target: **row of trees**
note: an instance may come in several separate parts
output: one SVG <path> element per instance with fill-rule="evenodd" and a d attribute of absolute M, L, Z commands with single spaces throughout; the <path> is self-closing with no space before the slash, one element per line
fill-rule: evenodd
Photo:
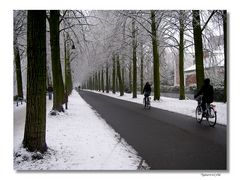
<path fill-rule="evenodd" d="M 71 64 L 74 55 L 71 51 L 70 45 L 72 44 L 72 49 L 76 49 L 74 43 L 70 35 L 75 33 L 72 27 L 77 26 L 81 26 L 82 21 L 78 20 L 81 18 L 86 19 L 80 11 L 64 11 L 60 12 L 59 10 L 43 11 L 37 11 L 32 10 L 28 11 L 14 11 L 14 58 L 18 93 L 18 97 L 23 97 L 22 72 L 21 67 L 23 66 L 21 63 L 21 58 L 24 59 L 24 53 L 27 57 L 27 86 L 26 99 L 27 103 L 26 110 L 26 118 L 23 145 L 26 148 L 30 151 L 46 152 L 47 148 L 45 137 L 46 137 L 46 93 L 47 85 L 53 82 L 53 105 L 52 110 L 60 112 L 64 111 L 63 104 L 66 103 L 67 96 L 70 95 L 73 87 Z M 62 40 L 64 48 L 65 82 L 63 80 L 61 57 L 61 52 L 62 52 L 60 35 L 64 35 Z M 48 32 L 49 30 L 50 42 L 50 54 L 51 52 L 50 64 L 47 60 L 48 42 Z M 21 50 L 22 54 L 20 55 L 19 46 L 23 47 Z M 51 73 L 46 71 L 51 68 Z M 48 20 L 48 25 L 45 21 Z"/>
<path fill-rule="evenodd" d="M 195 52 L 197 88 L 200 88 L 204 80 L 203 50 L 207 45 L 205 41 L 210 33 L 215 34 L 216 26 L 219 27 L 218 34 L 223 34 L 224 40 L 224 54 L 225 76 L 224 80 L 225 96 L 226 98 L 227 72 L 227 15 L 226 11 L 201 11 L 197 10 L 191 11 L 159 11 L 155 10 L 143 11 L 67 11 L 50 10 L 52 11 L 14 11 L 14 57 L 18 94 L 19 98 L 24 96 L 22 75 L 23 71 L 21 63 L 25 53 L 27 57 L 27 111 L 25 129 L 23 144 L 28 150 L 44 152 L 47 148 L 45 139 L 46 125 L 46 101 L 45 92 L 48 83 L 53 83 L 54 92 L 53 107 L 52 109 L 59 112 L 64 111 L 63 105 L 66 99 L 66 95 L 70 94 L 74 84 L 82 83 L 84 88 L 106 91 L 108 93 L 111 89 L 114 94 L 118 89 L 123 96 L 125 90 L 132 92 L 133 98 L 137 98 L 137 90 L 142 90 L 145 81 L 149 81 L 153 82 L 154 94 L 154 100 L 160 100 L 160 85 L 163 80 L 168 81 L 167 76 L 173 75 L 169 70 L 169 61 L 167 57 L 167 51 L 177 55 L 179 60 L 179 67 L 180 86 L 179 99 L 185 99 L 184 74 L 185 55 L 187 51 Z M 78 52 L 74 56 L 73 49 Z M 61 71 L 64 63 L 64 73 Z M 50 39 L 50 45 L 47 43 Z M 63 56 L 63 62 L 60 61 Z"/>
<path fill-rule="evenodd" d="M 202 85 L 205 77 L 203 56 L 204 50 L 208 48 L 208 44 L 204 43 L 210 34 L 223 34 L 224 40 L 224 63 L 225 67 L 224 90 L 226 91 L 226 87 L 227 79 L 226 75 L 227 71 L 226 67 L 227 63 L 227 41 L 226 37 L 227 23 L 227 15 L 226 11 L 212 10 L 214 11 L 198 11 L 200 10 L 186 11 L 182 10 L 178 11 L 158 11 L 152 10 L 150 11 L 122 11 L 98 12 L 98 16 L 105 19 L 107 22 L 101 23 L 99 31 L 104 30 L 103 25 L 108 26 L 108 34 L 104 33 L 98 37 L 103 43 L 99 46 L 107 46 L 102 53 L 98 53 L 95 57 L 89 60 L 95 63 L 95 67 L 88 68 L 88 72 L 82 87 L 99 90 L 102 88 L 93 83 L 99 83 L 100 79 L 95 76 L 103 71 L 106 73 L 102 80 L 108 82 L 104 88 L 108 89 L 111 88 L 114 94 L 116 85 L 123 96 L 124 88 L 120 88 L 121 86 L 128 87 L 129 91 L 133 93 L 133 98 L 137 97 L 137 77 L 140 77 L 140 85 L 139 90 L 142 90 L 144 80 L 153 81 L 154 93 L 154 100 L 159 100 L 160 96 L 160 87 L 161 79 L 168 74 L 164 67 L 165 53 L 170 51 L 178 56 L 179 64 L 179 79 L 180 84 L 179 99 L 185 99 L 184 72 L 185 52 L 191 52 L 195 53 L 196 74 L 197 88 L 198 90 Z M 122 82 L 126 83 L 125 79 L 128 79 L 128 85 L 124 85 Z M 122 74 L 119 70 L 115 71 L 116 67 L 118 69 L 122 68 Z M 109 88 L 109 82 L 111 78 L 111 85 Z M 125 75 L 128 70 L 129 76 Z M 96 48 L 100 49 L 98 44 Z M 111 75 L 108 71 L 112 71 Z M 225 102 L 226 100 L 226 93 L 225 94 Z M 216 31 L 216 25 L 218 28 Z"/>

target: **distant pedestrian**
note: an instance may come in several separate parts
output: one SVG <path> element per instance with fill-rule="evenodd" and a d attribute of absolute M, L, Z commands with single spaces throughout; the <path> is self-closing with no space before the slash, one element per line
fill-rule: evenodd
<path fill-rule="evenodd" d="M 48 85 L 47 91 L 48 93 L 49 100 L 52 100 L 53 89 L 52 85 Z"/>

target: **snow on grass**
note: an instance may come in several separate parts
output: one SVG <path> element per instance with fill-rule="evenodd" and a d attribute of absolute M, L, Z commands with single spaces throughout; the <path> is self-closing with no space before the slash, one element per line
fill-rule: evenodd
<path fill-rule="evenodd" d="M 163 97 L 161 96 L 159 101 L 153 101 L 153 96 L 151 96 L 151 106 L 157 108 L 165 110 L 182 114 L 193 117 L 195 117 L 195 110 L 197 105 L 197 101 L 188 99 L 189 100 L 180 100 L 176 98 Z M 119 93 L 113 94 L 112 92 L 106 93 L 101 92 L 97 91 L 90 91 L 97 93 L 106 95 L 111 97 L 129 101 L 141 104 L 143 104 L 143 100 L 144 96 L 139 94 L 138 93 L 137 98 L 132 98 L 132 94 L 125 93 L 124 96 L 120 96 L 120 94 Z M 212 104 L 216 105 L 217 115 L 217 122 L 218 124 L 227 125 L 227 103 L 215 102 Z"/>
<path fill-rule="evenodd" d="M 47 130 L 46 141 L 49 148 L 47 152 L 42 156 L 37 153 L 30 153 L 20 146 L 23 136 L 25 114 L 25 110 L 24 106 L 15 108 L 14 111 L 14 136 L 14 169 L 19 170 L 136 170 L 141 162 L 141 157 L 138 156 L 136 151 L 123 140 L 99 115 L 80 97 L 75 90 L 69 98 L 68 110 L 64 113 L 54 116 L 47 114 L 47 125 L 46 123 Z M 52 101 L 47 101 L 47 112 L 50 112 L 52 105 Z M 143 163 L 143 167 L 147 167 L 147 164 Z"/>

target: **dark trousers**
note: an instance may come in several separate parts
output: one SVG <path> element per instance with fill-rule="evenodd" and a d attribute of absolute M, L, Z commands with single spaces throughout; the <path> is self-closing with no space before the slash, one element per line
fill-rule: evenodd
<path fill-rule="evenodd" d="M 201 106 L 203 111 L 207 110 L 206 109 L 206 104 L 209 106 L 212 102 L 213 101 L 209 99 L 204 97 L 203 95 L 202 102 Z"/>
<path fill-rule="evenodd" d="M 49 100 L 52 100 L 52 92 L 48 92 L 48 94 Z"/>
<path fill-rule="evenodd" d="M 150 92 L 145 92 L 144 95 L 145 106 L 146 108 L 146 101 L 149 96 L 150 96 Z"/>

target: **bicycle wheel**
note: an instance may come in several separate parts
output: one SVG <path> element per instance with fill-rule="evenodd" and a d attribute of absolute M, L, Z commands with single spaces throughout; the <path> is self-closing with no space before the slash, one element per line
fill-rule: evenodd
<path fill-rule="evenodd" d="M 217 117 L 216 111 L 213 111 L 215 110 L 211 107 L 210 106 L 208 114 L 206 118 L 210 126 L 210 127 L 214 127 L 216 123 Z"/>
<path fill-rule="evenodd" d="M 195 113 L 197 122 L 200 123 L 201 123 L 203 117 L 202 116 L 202 107 L 201 106 L 197 106 Z"/>

